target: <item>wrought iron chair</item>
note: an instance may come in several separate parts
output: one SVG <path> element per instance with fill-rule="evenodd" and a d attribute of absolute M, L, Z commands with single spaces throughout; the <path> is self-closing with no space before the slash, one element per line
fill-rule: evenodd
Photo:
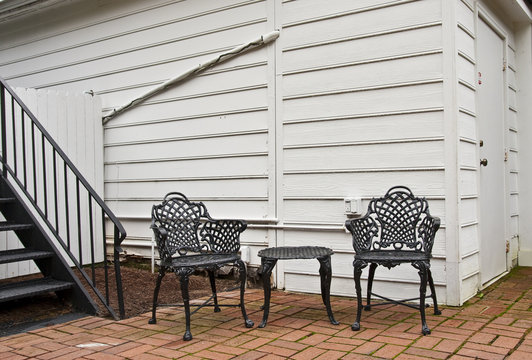
<path fill-rule="evenodd" d="M 247 315 L 244 304 L 244 296 L 246 280 L 246 268 L 238 253 L 240 246 L 239 234 L 246 229 L 247 223 L 241 220 L 216 220 L 211 218 L 203 202 L 191 202 L 183 193 L 172 192 L 167 194 L 161 204 L 153 206 L 151 227 L 154 232 L 160 259 L 160 268 L 154 291 L 152 317 L 149 321 L 150 325 L 156 323 L 156 312 L 158 295 L 163 277 L 168 271 L 172 271 L 180 278 L 181 290 L 185 312 L 186 328 L 183 340 L 192 340 L 192 335 L 190 331 L 190 308 L 188 287 L 189 277 L 198 268 L 207 269 L 213 294 L 211 298 L 201 305 L 192 305 L 197 307 L 192 314 L 204 306 L 214 306 L 214 312 L 220 312 L 220 306 L 217 297 L 214 271 L 223 265 L 229 264 L 237 267 L 239 271 L 240 289 L 240 304 L 227 306 L 240 306 L 246 327 L 250 328 L 254 325 Z"/>
<path fill-rule="evenodd" d="M 367 303 L 365 310 L 371 310 L 371 295 L 375 296 L 388 301 L 377 305 L 393 303 L 412 307 L 420 310 L 423 335 L 431 334 L 426 322 L 425 311 L 425 302 L 427 281 L 429 285 L 434 306 L 434 314 L 441 314 L 438 308 L 435 290 L 430 268 L 430 259 L 435 235 L 440 225 L 440 219 L 430 215 L 427 199 L 415 197 L 409 188 L 402 186 L 394 186 L 383 197 L 371 199 L 367 214 L 361 218 L 347 220 L 345 224 L 352 236 L 355 253 L 354 268 L 354 277 L 357 296 L 357 316 L 351 330 L 359 330 L 362 306 L 361 283 L 360 279 L 363 268 L 370 264 L 367 291 Z M 382 265 L 390 269 L 402 263 L 411 263 L 413 267 L 417 269 L 420 277 L 420 294 L 419 298 L 400 300 L 394 300 L 372 293 L 372 288 L 375 271 L 378 265 Z M 419 306 L 406 303 L 419 299 Z"/>

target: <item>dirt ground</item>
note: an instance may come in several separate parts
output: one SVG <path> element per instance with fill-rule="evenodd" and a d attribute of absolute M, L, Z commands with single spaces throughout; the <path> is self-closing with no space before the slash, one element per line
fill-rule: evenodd
<path fill-rule="evenodd" d="M 8 334 L 11 329 L 54 318 L 75 311 L 69 303 L 61 300 L 54 294 L 46 294 L 28 299 L 24 299 L 3 303 L 0 309 L 0 336 Z M 157 276 L 157 268 L 155 273 L 151 273 L 150 265 L 144 261 L 131 259 L 122 264 L 121 269 L 126 318 L 132 317 L 143 313 L 151 311 L 155 283 Z M 159 304 L 174 304 L 182 302 L 179 279 L 175 274 L 167 273 L 162 282 L 159 298 Z M 190 276 L 189 288 L 190 300 L 210 295 L 211 291 L 209 279 L 204 272 Z M 218 293 L 238 285 L 235 274 L 231 273 L 227 275 L 218 275 L 216 282 Z M 96 268 L 96 283 L 102 284 L 100 290 L 103 295 L 104 273 L 104 268 Z M 110 302 L 118 314 L 116 291 L 110 291 Z M 114 273 L 111 266 L 109 274 L 111 290 L 114 285 Z M 98 314 L 103 317 L 109 316 L 105 309 Z M 5 283 L 3 279 L 0 284 Z M 92 276 L 88 269 L 89 276 Z"/>

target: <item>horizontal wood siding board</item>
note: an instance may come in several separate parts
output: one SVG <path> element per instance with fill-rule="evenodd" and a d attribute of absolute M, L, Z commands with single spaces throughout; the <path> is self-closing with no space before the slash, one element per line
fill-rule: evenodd
<path fill-rule="evenodd" d="M 316 93 L 324 93 L 343 89 L 347 90 L 357 88 L 371 87 L 398 84 L 403 83 L 438 79 L 442 77 L 442 58 L 440 53 L 431 53 L 424 55 L 391 59 L 384 61 L 372 62 L 339 67 L 330 67 L 308 72 L 300 72 L 292 74 L 288 74 L 283 77 L 283 96 L 288 97 L 301 94 Z"/>
<path fill-rule="evenodd" d="M 122 217 L 120 220 L 126 229 L 135 234 L 135 237 L 128 236 L 128 240 L 138 240 L 151 242 L 153 232 L 150 228 L 150 221 L 149 217 L 139 219 L 135 219 Z M 263 245 L 264 241 L 267 236 L 267 229 L 253 229 L 251 232 L 248 228 L 241 236 L 241 241 L 249 245 Z M 211 212 L 213 217 L 219 217 L 217 213 L 220 209 L 226 211 L 219 205 L 206 201 L 206 203 L 210 211 L 212 206 L 213 208 Z M 226 203 L 225 206 L 233 206 L 237 209 L 243 206 L 237 202 Z M 162 198 L 158 200 L 162 202 Z M 245 211 L 245 207 L 241 209 Z"/>
<path fill-rule="evenodd" d="M 144 122 L 138 125 L 109 127 L 105 129 L 107 144 L 123 142 L 126 138 L 128 142 L 151 141 L 158 138 L 167 137 L 174 134 L 180 137 L 185 138 L 198 137 L 216 134 L 246 132 L 263 131 L 267 129 L 267 111 L 261 110 L 229 114 L 221 112 L 217 115 L 212 115 L 206 114 L 202 116 L 197 116 L 192 118 L 178 119 L 171 121 Z"/>
<path fill-rule="evenodd" d="M 173 161 L 136 163 L 116 164 L 107 164 L 105 167 L 106 178 L 109 181 L 114 181 L 122 179 L 136 179 L 140 180 L 156 177 L 172 178 L 187 177 L 198 177 L 203 178 L 225 176 L 267 176 L 268 170 L 268 159 L 266 155 L 256 155 L 258 156 L 202 159 Z"/>
<path fill-rule="evenodd" d="M 476 77 L 475 64 L 470 62 L 469 59 L 459 56 L 457 58 L 457 75 L 459 80 L 465 83 L 470 84 L 474 86 L 476 85 Z"/>
<path fill-rule="evenodd" d="M 434 84 L 416 85 L 401 89 L 391 88 L 358 92 L 341 93 L 332 95 L 315 96 L 284 101 L 284 117 L 286 121 L 324 116 L 348 116 L 354 114 L 374 113 L 380 111 L 397 111 L 411 109 L 423 109 L 437 107 L 442 104 L 442 83 L 432 83 Z"/>
<path fill-rule="evenodd" d="M 359 13 L 367 11 L 371 11 L 377 8 L 387 6 L 393 6 L 399 2 L 395 0 L 359 0 L 355 2 L 351 0 L 336 0 L 334 6 L 320 0 L 309 0 L 304 2 L 290 1 L 283 3 L 283 19 L 285 24 L 291 26 L 304 22 L 314 21 L 321 19 L 340 16 L 347 14 Z"/>
<path fill-rule="evenodd" d="M 299 196 L 310 197 L 317 193 L 327 196 L 336 196 L 344 194 L 355 194 L 358 196 L 372 196 L 381 195 L 392 186 L 399 184 L 407 184 L 415 194 L 436 195 L 441 195 L 445 193 L 444 188 L 444 178 L 443 169 L 432 171 L 416 171 L 412 170 L 394 171 L 358 172 L 348 173 L 308 174 L 291 174 L 285 175 L 284 191 L 286 196 Z"/>
<path fill-rule="evenodd" d="M 374 10 L 351 14 L 343 16 L 329 17 L 322 20 L 319 19 L 311 22 L 305 22 L 300 25 L 287 27 L 283 28 L 283 44 L 285 48 L 289 48 L 309 44 L 315 44 L 326 43 L 352 37 L 357 37 L 389 31 L 392 29 L 401 29 L 439 21 L 441 20 L 441 7 L 438 0 L 425 0 L 405 3 L 400 6 L 386 7 L 378 7 Z M 313 33 L 312 37 L 308 36 L 309 32 Z"/>
<path fill-rule="evenodd" d="M 471 139 L 476 141 L 477 136 L 476 123 L 476 117 L 469 112 L 460 111 L 458 114 L 458 133 L 460 138 L 467 139 Z"/>
<path fill-rule="evenodd" d="M 114 146 L 106 146 L 105 157 L 106 162 L 129 160 L 151 159 L 158 154 L 163 157 L 173 156 L 188 157 L 229 154 L 230 155 L 240 153 L 244 154 L 248 153 L 263 152 L 267 150 L 267 134 L 260 133 L 254 134 L 226 137 L 218 137 L 169 141 L 156 143 L 138 143 L 130 145 Z"/>
<path fill-rule="evenodd" d="M 475 28 L 474 9 L 469 6 L 470 5 L 462 1 L 458 0 L 457 3 L 457 9 L 456 13 L 457 17 L 457 22 L 461 28 L 465 29 L 468 33 L 474 34 Z"/>
<path fill-rule="evenodd" d="M 478 224 L 475 224 L 471 226 L 461 227 L 460 230 L 460 253 L 464 255 L 461 256 L 465 256 L 479 251 L 479 228 Z"/>
<path fill-rule="evenodd" d="M 203 186 L 191 186 L 185 183 L 177 183 L 169 189 L 163 187 L 152 189 L 148 200 L 128 200 L 126 191 L 118 197 L 113 193 L 109 193 L 109 197 L 106 201 L 113 212 L 120 214 L 119 218 L 138 217 L 139 215 L 146 216 L 150 216 L 153 205 L 161 202 L 165 195 L 170 191 L 179 191 L 191 196 L 196 201 L 202 201 L 203 196 L 219 197 L 232 195 L 232 193 L 224 191 L 226 187 L 220 187 L 221 190 L 215 193 L 204 191 Z M 232 200 L 218 201 L 205 200 L 209 211 L 214 217 L 219 218 L 256 219 L 266 218 L 268 214 L 268 200 L 266 196 L 258 197 L 254 199 L 249 195 L 243 192 L 233 196 Z M 130 196 L 147 196 L 143 193 L 139 194 L 131 193 Z M 132 232 L 132 237 L 137 234 Z M 238 200 L 239 195 L 242 199 Z M 197 197 L 198 193 L 201 197 Z"/>
<path fill-rule="evenodd" d="M 285 200 L 283 205 L 285 209 L 285 221 L 289 223 L 304 222 L 316 224 L 336 224 L 342 226 L 346 219 L 344 211 L 344 201 L 343 200 Z M 439 216 L 445 226 L 444 209 L 442 201 L 430 201 L 430 209 L 432 214 Z M 367 209 L 368 202 L 364 201 L 363 209 Z M 357 194 L 353 192 L 348 194 Z"/>
<path fill-rule="evenodd" d="M 460 222 L 462 224 L 477 223 L 479 216 L 480 209 L 478 208 L 479 204 L 477 199 L 472 198 L 470 199 L 462 199 L 460 203 L 460 211 L 461 215 Z"/>
<path fill-rule="evenodd" d="M 335 146 L 295 149 L 288 149 L 284 151 L 284 162 L 286 171 L 300 171 L 311 170 L 316 171 L 332 169 L 364 169 L 396 167 L 401 167 L 405 168 L 416 167 L 443 166 L 443 141 L 419 141 L 421 142 L 365 145 Z"/>
<path fill-rule="evenodd" d="M 343 142 L 380 142 L 395 139 L 418 139 L 439 137 L 443 132 L 443 111 L 431 111 L 430 112 L 384 115 L 368 117 L 334 119 L 330 120 L 319 120 L 308 122 L 302 122 L 286 123 L 284 127 L 284 142 L 285 146 L 303 145 L 328 141 Z"/>
<path fill-rule="evenodd" d="M 224 71 L 210 72 L 203 73 L 194 77 L 194 81 L 184 81 L 177 86 L 171 87 L 165 91 L 150 98 L 146 103 L 154 102 L 158 102 L 170 99 L 181 99 L 194 98 L 238 91 L 238 89 L 265 87 L 267 78 L 267 68 L 265 63 L 259 63 L 252 66 L 241 66 L 229 68 Z M 124 104 L 124 98 L 133 99 L 158 86 L 162 82 L 143 87 L 119 89 L 105 94 L 106 103 L 106 107 L 117 107 Z M 166 70 L 166 76 L 163 80 L 168 80 L 168 78 L 190 69 L 188 68 L 174 67 Z M 150 76 L 148 72 L 143 71 L 144 76 L 148 76 L 153 80 L 153 75 Z"/>
<path fill-rule="evenodd" d="M 195 117 L 201 114 L 224 113 L 234 113 L 241 109 L 246 109 L 263 108 L 268 106 L 267 99 L 267 88 L 260 88 L 213 95 L 204 97 L 162 102 L 147 104 L 143 104 L 128 111 L 127 118 L 127 122 L 145 122 L 151 120 L 166 119 L 173 116 L 184 117 Z M 132 99 L 127 99 L 125 103 Z"/>
<path fill-rule="evenodd" d="M 462 166 L 475 168 L 479 166 L 477 151 L 477 144 L 463 141 L 459 141 L 459 165 Z"/>
<path fill-rule="evenodd" d="M 255 179 L 214 179 L 210 180 L 206 179 L 198 180 L 169 180 L 145 182 L 141 183 L 133 182 L 118 183 L 114 182 L 105 184 L 105 190 L 106 196 L 147 196 L 154 197 L 159 194 L 165 194 L 179 189 L 186 194 L 200 194 L 203 196 L 217 196 L 260 197 L 267 197 L 267 179 L 261 178 Z"/>
<path fill-rule="evenodd" d="M 438 24 L 407 30 L 389 33 L 358 39 L 351 39 L 339 42 L 321 44 L 316 46 L 291 49 L 283 51 L 283 71 L 288 72 L 303 69 L 331 66 L 336 65 L 371 59 L 379 59 L 384 57 L 397 56 L 428 51 L 441 50 L 442 46 L 441 39 L 441 26 Z"/>

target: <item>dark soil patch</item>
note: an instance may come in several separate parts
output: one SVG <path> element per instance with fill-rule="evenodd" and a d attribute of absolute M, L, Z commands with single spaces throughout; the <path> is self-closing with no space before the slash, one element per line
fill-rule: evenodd
<path fill-rule="evenodd" d="M 45 326 L 47 321 L 75 311 L 69 302 L 61 300 L 53 293 L 2 303 L 0 310 L 0 337 L 22 331 L 37 322 L 42 322 Z M 143 261 L 130 259 L 121 265 L 121 274 L 126 318 L 133 317 L 151 311 L 155 284 L 158 273 L 151 273 L 150 265 Z M 176 304 L 182 302 L 179 279 L 174 273 L 167 273 L 162 282 L 158 303 L 163 304 Z M 204 272 L 190 276 L 189 287 L 190 300 L 212 295 L 209 279 Z M 238 285 L 236 274 L 217 276 L 216 283 L 218 292 L 233 288 Z M 116 292 L 114 270 L 110 265 L 108 274 L 109 282 L 109 300 L 114 310 L 118 314 L 118 304 Z M 103 267 L 97 267 L 94 273 L 99 290 L 105 298 L 105 272 Z M 100 308 L 98 316 L 111 317 L 107 311 L 95 296 L 93 297 Z M 26 279 L 39 277 L 41 275 L 31 275 L 21 278 Z M 92 277 L 92 272 L 90 268 L 86 270 L 88 276 Z M 14 279 L 0 281 L 0 285 L 14 280 Z"/>
<path fill-rule="evenodd" d="M 152 310 L 153 292 L 158 274 L 158 270 L 154 273 L 146 269 L 128 266 L 121 266 L 121 274 L 126 318 L 136 316 Z M 181 290 L 179 278 L 174 273 L 167 273 L 162 282 L 157 303 L 164 304 L 174 304 L 182 302 Z M 191 300 L 211 295 L 212 292 L 209 279 L 204 272 L 190 276 L 189 282 L 189 296 Z M 223 277 L 217 277 L 216 282 L 217 291 L 221 292 L 228 289 L 233 288 L 238 285 L 233 275 Z M 115 290 L 115 283 L 114 270 L 109 270 L 110 296 L 110 300 L 111 304 L 118 314 L 118 304 Z M 103 269 L 97 269 L 96 279 L 98 283 L 103 283 L 104 275 Z M 106 316 L 105 311 L 99 315 Z"/>

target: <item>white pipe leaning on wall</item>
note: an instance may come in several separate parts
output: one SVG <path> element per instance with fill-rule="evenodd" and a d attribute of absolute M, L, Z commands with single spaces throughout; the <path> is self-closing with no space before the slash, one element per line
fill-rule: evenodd
<path fill-rule="evenodd" d="M 170 79 L 158 86 L 118 108 L 114 109 L 107 115 L 103 117 L 103 124 L 134 106 L 157 94 L 178 83 L 193 75 L 203 71 L 220 63 L 254 48 L 262 46 L 273 41 L 279 37 L 280 33 L 279 31 L 272 31 L 253 40 L 238 46 L 188 70 L 177 76 Z"/>

